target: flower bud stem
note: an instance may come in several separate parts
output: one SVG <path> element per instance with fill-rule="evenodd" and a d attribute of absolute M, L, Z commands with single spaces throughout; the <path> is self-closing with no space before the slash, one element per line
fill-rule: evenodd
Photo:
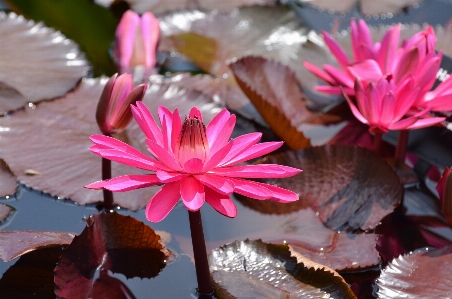
<path fill-rule="evenodd" d="M 104 189 L 103 191 L 104 203 L 104 208 L 107 212 L 108 211 L 112 210 L 114 207 L 113 193 L 109 190 Z M 111 174 L 111 160 L 106 159 L 102 157 L 102 180 L 111 179 L 112 175 Z M 104 135 L 109 136 L 109 135 L 104 134 Z"/>
<path fill-rule="evenodd" d="M 207 256 L 205 241 L 204 236 L 201 216 L 200 211 L 193 212 L 188 210 L 191 233 L 193 250 L 194 254 L 195 266 L 198 284 L 198 288 L 199 298 L 212 298 L 213 292 L 211 281 L 210 273 Z"/>
<path fill-rule="evenodd" d="M 376 153 L 380 155 L 382 150 L 382 133 L 375 133 L 374 137 L 373 146 L 373 151 Z"/>

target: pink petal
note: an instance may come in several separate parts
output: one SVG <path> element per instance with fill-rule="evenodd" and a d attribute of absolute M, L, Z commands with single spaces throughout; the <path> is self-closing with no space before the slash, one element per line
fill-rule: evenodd
<path fill-rule="evenodd" d="M 141 18 L 141 30 L 143 38 L 145 51 L 145 64 L 147 71 L 148 69 L 146 76 L 150 75 L 149 69 L 155 68 L 156 60 L 156 55 L 157 45 L 159 38 L 160 31 L 159 24 L 159 20 L 150 12 L 145 12 Z"/>
<path fill-rule="evenodd" d="M 128 175 L 117 177 L 107 180 L 96 182 L 85 186 L 85 188 L 94 189 L 106 189 L 115 192 L 122 192 L 156 185 L 161 184 L 158 178 L 153 174 L 149 174 L 147 175 Z"/>
<path fill-rule="evenodd" d="M 223 109 L 221 112 L 214 116 L 214 117 L 207 126 L 206 129 L 206 133 L 208 141 L 210 148 L 212 148 L 212 147 L 219 135 L 221 131 L 228 121 L 230 117 L 230 113 L 227 109 Z"/>
<path fill-rule="evenodd" d="M 225 195 L 229 195 L 233 193 L 234 189 L 234 185 L 232 181 L 223 177 L 214 175 L 212 174 L 203 174 L 201 175 L 194 175 L 194 177 L 205 185 L 213 189 L 217 192 Z"/>
<path fill-rule="evenodd" d="M 212 155 L 227 144 L 229 140 L 235 125 L 236 120 L 236 116 L 235 115 L 231 115 L 218 134 L 213 142 L 213 143 L 210 148 L 210 154 Z M 210 146 L 210 141 L 209 144 Z"/>
<path fill-rule="evenodd" d="M 120 53 L 120 65 L 123 73 L 131 70 L 129 65 L 133 54 L 134 43 L 135 39 L 136 29 L 140 21 L 138 14 L 128 9 L 123 15 L 119 24 L 117 28 L 116 35 L 118 46 Z"/>
<path fill-rule="evenodd" d="M 399 43 L 400 31 L 400 24 L 396 24 L 389 29 L 386 33 L 381 42 L 381 46 L 378 55 L 377 60 L 383 73 L 393 72 L 392 66 L 395 61 L 395 57 L 397 52 L 397 48 Z"/>
<path fill-rule="evenodd" d="M 132 112 L 134 117 L 141 129 L 143 131 L 147 138 L 155 142 L 161 146 L 163 146 L 163 138 L 161 130 L 156 123 L 154 118 L 145 104 L 140 101 L 136 102 L 136 107 L 132 106 Z"/>
<path fill-rule="evenodd" d="M 388 129 L 391 130 L 398 130 L 409 129 L 410 126 L 414 124 L 418 121 L 418 118 L 413 116 L 401 120 L 395 123 L 388 126 Z"/>
<path fill-rule="evenodd" d="M 151 222 L 158 222 L 164 219 L 174 207 L 177 203 L 180 197 L 180 188 L 181 184 L 179 180 L 175 182 L 166 184 L 151 198 L 146 207 L 146 211 L 145 212 L 147 220 Z"/>
<path fill-rule="evenodd" d="M 301 172 L 302 170 L 286 166 L 279 165 L 273 164 L 261 164 L 257 165 L 235 166 L 218 167 L 211 172 L 219 175 L 228 177 L 251 178 L 280 178 L 289 177 L 297 174 Z"/>
<path fill-rule="evenodd" d="M 159 160 L 170 168 L 176 171 L 182 171 L 181 167 L 176 161 L 172 154 L 167 151 L 157 144 L 152 141 L 148 139 L 146 142 L 150 149 L 155 155 L 158 160 L 159 158 Z"/>
<path fill-rule="evenodd" d="M 418 49 L 417 48 L 413 48 L 412 50 L 403 53 L 395 69 L 394 70 L 394 79 L 396 84 L 397 84 L 403 79 L 405 75 L 410 74 L 416 74 L 417 69 L 419 64 L 419 58 L 420 54 Z"/>
<path fill-rule="evenodd" d="M 95 148 L 100 150 L 105 149 L 116 149 L 116 150 L 132 154 L 133 155 L 139 156 L 143 156 L 148 157 L 136 149 L 129 145 L 112 137 L 110 137 L 102 135 L 92 135 L 88 138 L 96 145 Z"/>
<path fill-rule="evenodd" d="M 351 78 L 344 72 L 339 70 L 332 66 L 328 65 L 324 65 L 324 70 L 336 81 L 336 85 L 339 85 L 348 87 L 352 87 L 353 83 L 352 78 Z"/>
<path fill-rule="evenodd" d="M 192 174 L 196 174 L 201 172 L 203 168 L 203 162 L 198 158 L 193 158 L 185 162 L 183 168 L 185 172 Z"/>
<path fill-rule="evenodd" d="M 163 146 L 164 149 L 168 151 L 168 150 L 171 151 L 172 133 L 172 127 L 173 113 L 167 108 L 163 106 L 159 106 L 158 108 L 158 112 L 160 120 L 162 126 Z M 175 110 L 176 114 L 177 110 Z"/>
<path fill-rule="evenodd" d="M 344 96 L 354 116 L 361 122 L 365 124 L 369 124 L 367 120 L 361 113 L 355 105 L 345 93 L 344 92 Z M 356 97 L 359 104 L 360 99 L 365 95 L 358 95 L 358 93 Z M 363 101 L 363 99 L 360 100 Z M 365 98 L 364 100 L 366 100 Z"/>
<path fill-rule="evenodd" d="M 424 118 L 420 119 L 416 122 L 413 124 L 408 126 L 407 129 L 411 130 L 412 129 L 416 129 L 428 127 L 439 123 L 445 120 L 445 118 L 443 117 L 430 117 L 428 118 Z"/>
<path fill-rule="evenodd" d="M 192 176 L 190 176 L 180 181 L 180 193 L 183 202 L 187 209 L 191 211 L 198 211 L 202 206 L 205 200 L 205 196 L 204 185 L 199 181 Z"/>
<path fill-rule="evenodd" d="M 113 149 L 111 150 L 101 150 L 99 153 L 101 157 L 108 159 L 112 161 L 127 165 L 138 168 L 146 170 L 154 171 L 161 170 L 169 170 L 169 168 L 159 162 L 152 159 L 144 155 L 139 157 L 128 153 Z"/>
<path fill-rule="evenodd" d="M 304 65 L 306 69 L 319 78 L 323 80 L 332 85 L 335 85 L 336 83 L 336 82 L 333 78 L 320 68 L 306 61 L 302 64 Z"/>
<path fill-rule="evenodd" d="M 172 126 L 171 143 L 171 149 L 173 154 L 175 153 L 177 145 L 178 146 L 179 146 L 178 143 L 182 128 L 182 122 L 177 108 L 176 108 L 173 114 Z"/>
<path fill-rule="evenodd" d="M 299 199 L 299 196 L 295 193 L 289 190 L 275 186 L 267 184 L 261 183 L 257 183 L 263 187 L 264 187 L 270 190 L 273 194 L 272 198 L 270 200 L 276 201 L 279 202 L 291 202 L 295 201 Z"/>
<path fill-rule="evenodd" d="M 380 68 L 380 67 L 376 61 L 371 59 L 368 59 L 349 67 L 348 68 L 351 74 L 363 81 L 369 81 L 378 82 L 383 76 L 382 72 Z"/>
<path fill-rule="evenodd" d="M 432 111 L 451 111 L 452 109 L 452 95 L 448 94 L 449 95 L 439 96 L 434 98 L 434 99 L 422 102 L 422 106 L 420 107 L 427 108 Z"/>
<path fill-rule="evenodd" d="M 230 143 L 232 144 L 232 146 L 228 153 L 221 162 L 220 164 L 223 164 L 236 157 L 249 148 L 253 145 L 259 142 L 260 138 L 261 140 L 262 133 L 251 133 L 243 135 L 242 135 L 236 138 L 232 139 Z"/>
<path fill-rule="evenodd" d="M 345 52 L 339 44 L 339 43 L 334 40 L 327 32 L 323 31 L 322 33 L 326 44 L 330 50 L 331 52 L 336 58 L 340 66 L 345 70 L 350 63 L 348 58 Z"/>
<path fill-rule="evenodd" d="M 163 183 L 168 183 L 183 179 L 184 178 L 188 176 L 188 174 L 183 174 L 176 172 L 158 171 L 156 173 L 157 178 Z"/>
<path fill-rule="evenodd" d="M 283 142 L 264 142 L 266 143 L 262 143 L 256 144 L 252 146 L 233 159 L 225 163 L 223 161 L 218 165 L 225 166 L 235 164 L 250 160 L 255 158 L 260 157 L 274 151 L 279 148 L 283 145 Z M 224 159 L 225 162 L 227 160 L 225 159 Z"/>
<path fill-rule="evenodd" d="M 204 172 L 209 171 L 217 166 L 220 162 L 224 160 L 227 155 L 230 151 L 233 145 L 232 141 L 228 143 L 222 148 L 213 154 L 205 164 L 203 167 L 202 171 Z"/>
<path fill-rule="evenodd" d="M 235 205 L 229 196 L 221 194 L 218 193 L 208 187 L 205 187 L 206 198 L 206 202 L 210 204 L 215 210 L 224 215 L 228 217 L 232 218 L 236 217 L 237 213 L 237 209 Z"/>
<path fill-rule="evenodd" d="M 192 107 L 190 111 L 188 116 L 189 118 L 193 118 L 197 117 L 201 122 L 203 121 L 202 114 L 198 108 L 194 107 Z"/>
<path fill-rule="evenodd" d="M 341 92 L 343 91 L 345 94 L 352 96 L 354 95 L 354 91 L 353 88 L 342 86 L 342 91 L 341 90 L 341 88 L 337 86 L 316 86 L 313 88 L 317 91 L 328 94 L 335 94 L 339 95 L 343 93 Z"/>
<path fill-rule="evenodd" d="M 234 183 L 234 192 L 248 197 L 256 199 L 261 200 L 269 199 L 273 197 L 273 192 L 268 189 L 260 184 L 256 182 L 245 180 L 234 178 L 229 179 Z"/>

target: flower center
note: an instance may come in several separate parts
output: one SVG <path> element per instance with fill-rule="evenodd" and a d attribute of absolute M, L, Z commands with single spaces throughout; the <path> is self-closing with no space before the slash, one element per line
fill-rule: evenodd
<path fill-rule="evenodd" d="M 207 140 L 206 132 L 206 128 L 202 121 L 198 117 L 187 117 L 184 122 L 178 141 L 178 147 L 176 147 L 176 153 L 175 153 L 180 165 L 183 167 L 186 162 L 191 159 L 196 158 L 200 159 L 204 164 L 209 157 L 209 146 Z"/>

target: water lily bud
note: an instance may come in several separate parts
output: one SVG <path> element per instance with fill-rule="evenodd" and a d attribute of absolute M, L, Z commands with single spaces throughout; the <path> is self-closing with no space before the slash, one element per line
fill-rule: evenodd
<path fill-rule="evenodd" d="M 102 133 L 107 135 L 116 134 L 123 130 L 128 125 L 132 118 L 132 114 L 130 108 L 130 104 L 134 104 L 138 101 L 141 101 L 146 90 L 147 85 L 142 84 L 134 88 L 131 74 L 123 74 L 119 76 L 115 73 L 110 79 L 105 86 L 99 101 L 96 112 L 96 119 Z"/>
<path fill-rule="evenodd" d="M 160 33 L 159 22 L 151 12 L 144 13 L 141 17 L 136 13 L 130 10 L 124 13 L 116 30 L 116 42 L 114 54 L 119 66 L 121 73 L 133 73 L 134 68 L 139 67 L 144 67 L 144 76 L 149 76 L 156 64 L 156 51 Z"/>

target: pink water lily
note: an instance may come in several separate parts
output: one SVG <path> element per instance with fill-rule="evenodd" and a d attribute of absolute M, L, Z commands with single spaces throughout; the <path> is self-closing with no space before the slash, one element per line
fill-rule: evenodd
<path fill-rule="evenodd" d="M 90 149 L 93 153 L 107 159 L 135 167 L 151 171 L 148 175 L 128 175 L 97 182 L 85 187 L 93 189 L 105 189 L 121 192 L 156 185 L 165 185 L 150 200 L 146 208 L 146 216 L 149 221 L 158 222 L 165 218 L 176 204 L 180 198 L 189 211 L 198 211 L 205 201 L 220 213 L 229 217 L 235 217 L 237 213 L 236 207 L 229 196 L 234 192 L 260 200 L 271 200 L 281 202 L 291 202 L 299 199 L 296 193 L 275 186 L 248 180 L 250 178 L 284 178 L 298 174 L 301 170 L 285 166 L 270 164 L 248 165 L 236 165 L 269 153 L 282 146 L 282 142 L 273 142 L 259 143 L 262 133 L 251 133 L 229 140 L 235 124 L 235 115 L 231 115 L 226 109 L 217 114 L 207 126 L 203 125 L 201 112 L 197 108 L 193 108 L 183 123 L 176 108 L 173 113 L 163 106 L 158 109 L 161 127 L 157 125 L 152 115 L 143 103 L 137 101 L 137 106 L 132 106 L 132 114 L 146 136 L 148 150 L 153 157 L 145 155 L 134 148 L 116 139 L 100 135 L 94 135 L 90 137 L 94 144 Z"/>
<path fill-rule="evenodd" d="M 156 51 L 160 33 L 159 20 L 150 12 L 144 13 L 141 17 L 136 13 L 130 10 L 129 10 L 124 13 L 116 30 L 116 41 L 114 54 L 116 59 L 119 63 L 121 73 L 127 72 L 132 73 L 134 67 L 141 66 L 145 68 L 145 76 L 149 76 L 156 64 Z"/>
<path fill-rule="evenodd" d="M 130 105 L 142 100 L 147 87 L 144 83 L 133 88 L 133 83 L 131 75 L 126 73 L 119 76 L 116 74 L 112 76 L 106 84 L 99 100 L 96 112 L 96 119 L 102 133 L 109 135 L 116 134 L 123 130 L 130 123 L 132 116 Z"/>
<path fill-rule="evenodd" d="M 411 116 L 404 117 L 408 112 L 417 98 L 419 91 L 419 87 L 414 86 L 414 78 L 408 78 L 396 86 L 391 76 L 390 76 L 381 79 L 377 83 L 371 82 L 365 87 L 359 79 L 355 80 L 354 88 L 357 105 L 346 95 L 344 95 L 350 107 L 352 112 L 359 121 L 370 126 L 369 131 L 380 134 L 388 132 L 388 130 L 408 130 L 426 127 L 436 124 L 444 120 L 444 118 L 438 117 L 427 117 L 428 110 L 423 110 Z"/>

